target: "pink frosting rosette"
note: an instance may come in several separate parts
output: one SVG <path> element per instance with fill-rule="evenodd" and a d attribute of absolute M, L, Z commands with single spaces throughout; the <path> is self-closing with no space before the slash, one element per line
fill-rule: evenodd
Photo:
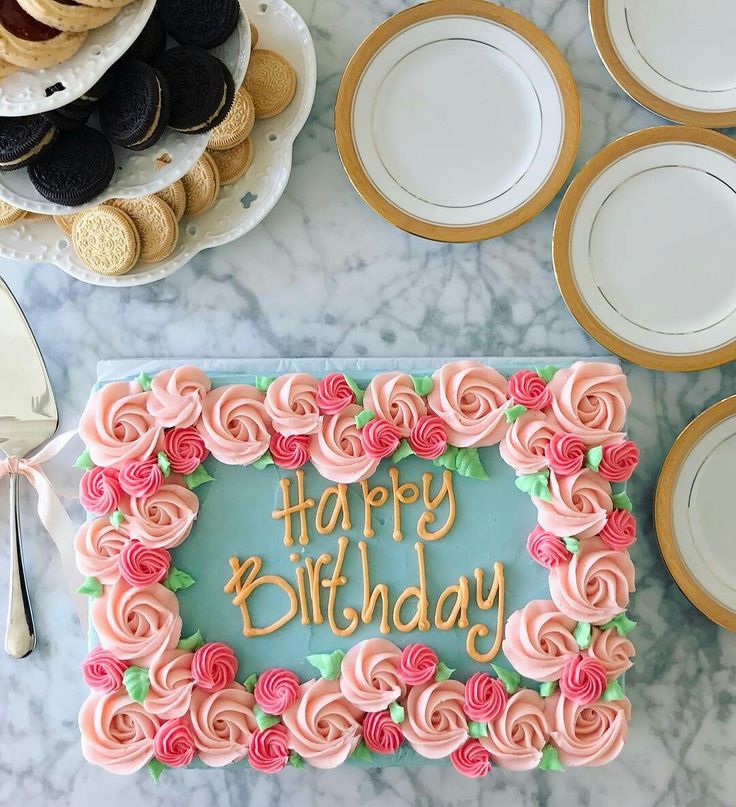
<path fill-rule="evenodd" d="M 402 681 L 411 686 L 427 683 L 434 679 L 439 661 L 435 651 L 429 647 L 420 643 L 411 643 L 402 650 L 400 660 L 397 666 L 397 672 Z"/>
<path fill-rule="evenodd" d="M 92 602 L 91 610 L 92 621 L 103 647 L 113 653 L 117 658 L 141 663 L 144 667 L 158 653 L 176 646 L 180 638 L 181 628 L 178 599 L 175 594 L 158 583 L 143 589 L 132 588 L 123 580 L 119 580 Z"/>
<path fill-rule="evenodd" d="M 190 718 L 196 746 L 199 757 L 205 765 L 212 767 L 222 767 L 243 758 L 247 755 L 252 735 L 257 729 L 257 723 L 252 710 L 255 703 L 254 696 L 237 683 L 212 693 L 196 688 L 191 695 Z"/>
<path fill-rule="evenodd" d="M 188 766 L 194 758 L 196 750 L 190 722 L 188 717 L 181 717 L 163 722 L 154 739 L 154 757 L 168 767 L 175 768 Z"/>
<path fill-rule="evenodd" d="M 464 709 L 467 716 L 472 720 L 480 722 L 486 722 L 497 718 L 503 710 L 508 700 L 508 694 L 502 682 L 498 678 L 493 678 L 487 673 L 474 673 L 465 683 L 465 704 Z"/>
<path fill-rule="evenodd" d="M 553 396 L 552 411 L 564 431 L 578 435 L 588 447 L 621 441 L 625 438 L 622 432 L 631 398 L 626 377 L 619 366 L 614 364 L 580 361 L 568 368 L 558 370 L 548 385 Z"/>
<path fill-rule="evenodd" d="M 277 724 L 262 730 L 258 729 L 252 733 L 248 755 L 248 761 L 251 767 L 260 772 L 274 774 L 284 769 L 289 762 L 288 732 L 284 724 Z"/>
<path fill-rule="evenodd" d="M 371 458 L 379 460 L 392 455 L 399 447 L 401 440 L 401 434 L 396 426 L 388 421 L 378 418 L 374 418 L 366 423 L 360 431 L 361 440 L 366 455 Z"/>
<path fill-rule="evenodd" d="M 211 391 L 205 398 L 201 419 L 197 422 L 197 427 L 203 438 L 206 447 L 217 460 L 227 465 L 249 465 L 256 461 L 268 450 L 272 428 L 271 421 L 264 404 L 264 396 L 254 387 L 247 385 L 229 385 Z"/>
<path fill-rule="evenodd" d="M 126 514 L 126 523 L 131 537 L 150 547 L 168 549 L 178 546 L 186 539 L 191 531 L 199 509 L 199 500 L 197 495 L 184 486 L 172 482 L 162 486 L 155 494 L 139 499 L 131 498 Z"/>
<path fill-rule="evenodd" d="M 269 668 L 257 677 L 254 693 L 257 703 L 267 714 L 276 715 L 281 715 L 291 704 L 295 702 L 299 694 L 299 679 L 292 671 L 281 668 Z"/>
<path fill-rule="evenodd" d="M 123 675 L 128 666 L 125 662 L 118 659 L 111 653 L 101 646 L 97 646 L 88 653 L 81 667 L 84 682 L 92 689 L 99 692 L 108 693 L 113 692 L 121 688 L 123 684 Z"/>
<path fill-rule="evenodd" d="M 322 678 L 301 685 L 299 698 L 283 713 L 282 720 L 288 731 L 289 746 L 315 767 L 329 769 L 340 765 L 352 754 L 360 741 L 362 712 L 346 700 L 342 693 L 338 682 Z"/>
<path fill-rule="evenodd" d="M 502 650 L 511 665 L 523 676 L 538 681 L 552 681 L 559 678 L 568 659 L 578 653 L 579 649 L 573 634 L 577 621 L 561 613 L 550 600 L 533 600 L 519 610 L 511 614 L 506 623 Z"/>
<path fill-rule="evenodd" d="M 450 755 L 450 761 L 454 768 L 460 773 L 470 778 L 481 778 L 487 775 L 491 768 L 490 756 L 488 752 L 477 739 L 467 739 L 464 744 Z"/>
<path fill-rule="evenodd" d="M 289 373 L 279 376 L 269 384 L 265 399 L 265 407 L 275 430 L 285 436 L 311 434 L 318 430 L 321 420 L 321 416 L 317 402 L 318 383 L 316 379 L 305 373 Z"/>
<path fill-rule="evenodd" d="M 624 482 L 631 477 L 639 461 L 639 451 L 636 445 L 630 440 L 623 441 L 623 443 L 603 446 L 602 456 L 598 471 L 603 478 L 611 482 Z"/>
<path fill-rule="evenodd" d="M 339 682 L 342 693 L 349 702 L 365 712 L 375 712 L 384 711 L 393 702 L 404 697 L 407 687 L 396 672 L 401 659 L 401 651 L 396 645 L 386 639 L 374 638 L 362 641 L 352 647 L 345 656 L 342 662 Z"/>
<path fill-rule="evenodd" d="M 154 657 L 149 668 L 149 687 L 144 703 L 145 707 L 149 712 L 167 720 L 182 717 L 189 711 L 194 684 L 191 670 L 193 654 L 177 648 L 164 651 Z"/>
<path fill-rule="evenodd" d="M 427 414 L 427 406 L 425 400 L 415 390 L 413 380 L 409 374 L 395 371 L 378 374 L 373 377 L 365 391 L 364 400 L 364 407 L 374 412 L 376 416 L 395 425 L 402 437 L 408 438 L 418 419 Z"/>
<path fill-rule="evenodd" d="M 122 496 L 122 491 L 117 469 L 97 466 L 85 472 L 79 482 L 79 499 L 82 506 L 88 513 L 98 516 L 105 516 L 110 514 L 117 508 Z"/>
<path fill-rule="evenodd" d="M 415 455 L 421 458 L 432 460 L 442 455 L 447 448 L 448 443 L 445 425 L 441 418 L 431 414 L 420 417 L 409 435 L 408 442 Z"/>
<path fill-rule="evenodd" d="M 271 436 L 270 443 L 270 453 L 275 465 L 288 470 L 293 470 L 301 467 L 309 461 L 309 449 L 310 437 L 306 435 L 291 435 L 287 436 L 277 433 Z"/>
<path fill-rule="evenodd" d="M 600 698 L 607 685 L 607 676 L 606 669 L 600 661 L 589 655 L 582 655 L 578 654 L 568 659 L 559 682 L 560 692 L 567 698 L 579 704 L 592 704 Z"/>
<path fill-rule="evenodd" d="M 405 737 L 415 751 L 426 758 L 437 759 L 449 756 L 467 740 L 467 718 L 464 712 L 465 688 L 461 682 L 451 679 L 417 686 L 410 689 L 405 706 L 405 721 L 402 725 Z"/>
<path fill-rule="evenodd" d="M 527 538 L 527 550 L 532 558 L 541 565 L 548 568 L 568 561 L 571 555 L 561 538 L 545 531 L 541 526 L 536 526 Z"/>
<path fill-rule="evenodd" d="M 508 385 L 506 379 L 494 369 L 475 361 L 447 362 L 432 375 L 434 386 L 428 397 L 430 410 L 444 420 L 447 426 L 447 439 L 451 445 L 459 447 L 489 446 L 500 443 L 509 427 L 503 410 L 508 406 Z"/>
<path fill-rule="evenodd" d="M 211 382 L 208 376 L 198 368 L 191 366 L 182 366 L 177 368 L 163 371 L 155 375 L 151 381 L 151 392 L 147 402 L 147 409 L 156 419 L 160 426 L 167 428 L 186 428 L 194 425 L 200 416 L 204 399 L 211 389 Z"/>
<path fill-rule="evenodd" d="M 394 722 L 388 711 L 366 713 L 363 723 L 363 739 L 367 747 L 376 754 L 387 755 L 395 754 L 403 742 L 403 733 L 400 726 Z"/>
<path fill-rule="evenodd" d="M 488 723 L 488 736 L 480 738 L 480 743 L 489 753 L 493 762 L 504 768 L 516 771 L 530 770 L 537 767 L 550 734 L 549 724 L 544 711 L 544 700 L 537 692 L 527 689 L 520 689 L 510 697 L 501 715 Z"/>
<path fill-rule="evenodd" d="M 541 411 L 550 405 L 552 397 L 546 382 L 535 372 L 531 370 L 521 370 L 514 373 L 508 380 L 508 394 L 514 404 L 521 405 L 530 410 Z"/>
<path fill-rule="evenodd" d="M 601 530 L 599 534 L 600 539 L 607 545 L 613 549 L 624 550 L 636 541 L 637 537 L 637 532 L 636 521 L 633 515 L 626 510 L 618 509 L 610 513 L 605 525 Z"/>
<path fill-rule="evenodd" d="M 97 578 L 100 583 L 107 585 L 114 583 L 119 578 L 118 557 L 125 544 L 131 539 L 125 523 L 117 527 L 112 524 L 108 518 L 97 518 L 86 522 L 80 527 L 76 535 L 74 544 L 76 563 L 79 570 L 83 575 Z"/>
<path fill-rule="evenodd" d="M 86 445 L 92 460 L 97 466 L 112 466 L 131 459 L 136 460 L 144 459 L 159 451 L 162 443 L 162 428 L 146 408 L 150 393 L 144 392 L 138 383 L 121 381 L 107 384 L 91 396 L 80 419 L 79 434 Z"/>
<path fill-rule="evenodd" d="M 126 462 L 121 466 L 119 474 L 119 484 L 123 491 L 132 497 L 142 497 L 155 494 L 164 482 L 164 476 L 156 458 L 152 457 L 145 460 L 131 460 Z"/>
<path fill-rule="evenodd" d="M 353 483 L 369 477 L 374 473 L 380 461 L 367 455 L 361 439 L 360 430 L 356 427 L 355 418 L 363 410 L 357 405 L 350 405 L 336 415 L 324 417 L 319 431 L 312 435 L 310 445 L 310 452 L 312 463 L 316 469 L 324 478 L 339 483 Z"/>
<path fill-rule="evenodd" d="M 598 660 L 604 667 L 609 678 L 617 678 L 633 666 L 632 658 L 636 655 L 633 643 L 626 636 L 621 636 L 615 628 L 603 630 L 593 627 L 591 642 L 586 652 L 590 656 Z"/>
<path fill-rule="evenodd" d="M 79 718 L 83 755 L 88 762 L 102 767 L 109 772 L 122 775 L 134 773 L 146 765 L 153 756 L 155 735 L 160 726 L 160 720 L 156 716 L 148 714 L 142 705 L 132 700 L 123 689 L 109 694 L 91 693 L 81 707 Z"/>
<path fill-rule="evenodd" d="M 231 686 L 234 681 L 237 672 L 238 662 L 234 653 L 230 647 L 222 643 L 216 642 L 206 643 L 195 652 L 192 662 L 191 669 L 194 682 L 198 688 L 207 692 L 214 692 Z"/>
<path fill-rule="evenodd" d="M 596 538 L 581 542 L 578 554 L 573 555 L 569 562 L 552 568 L 549 579 L 551 597 L 559 610 L 571 619 L 596 624 L 605 624 L 627 608 L 630 592 L 635 591 L 635 569 L 628 552 L 609 549 L 600 539 Z"/>
<path fill-rule="evenodd" d="M 625 698 L 611 702 L 601 701 L 587 705 L 577 704 L 556 692 L 545 704 L 545 711 L 551 730 L 551 737 L 557 749 L 560 761 L 564 767 L 587 766 L 598 766 L 608 764 L 618 756 L 626 741 L 631 711 L 630 701 Z"/>
<path fill-rule="evenodd" d="M 582 439 L 576 435 L 560 432 L 556 432 L 546 446 L 545 452 L 549 469 L 559 476 L 568 476 L 579 472 L 585 464 L 586 447 Z"/>
<path fill-rule="evenodd" d="M 355 394 L 347 382 L 344 373 L 331 373 L 319 380 L 316 401 L 321 413 L 327 415 L 339 414 L 346 406 L 356 403 Z"/>
<path fill-rule="evenodd" d="M 539 524 L 547 531 L 560 537 L 572 536 L 581 539 L 590 538 L 600 532 L 606 523 L 607 515 L 613 508 L 610 484 L 588 469 L 584 469 L 570 476 L 560 477 L 551 472 L 549 479 L 550 502 L 537 498 L 532 499 L 537 507 Z"/>
<path fill-rule="evenodd" d="M 518 417 L 508 430 L 499 445 L 499 451 L 504 461 L 516 471 L 518 475 L 534 474 L 548 467 L 546 452 L 548 446 L 556 431 L 556 425 L 550 417 L 544 413 L 531 410 Z"/>
<path fill-rule="evenodd" d="M 209 453 L 200 434 L 195 427 L 177 428 L 165 431 L 164 449 L 173 472 L 186 475 L 194 472 L 207 457 Z"/>
<path fill-rule="evenodd" d="M 149 547 L 137 540 L 130 540 L 123 547 L 118 557 L 118 567 L 120 575 L 131 587 L 144 588 L 158 582 L 163 582 L 167 577 L 171 561 L 170 553 L 165 549 Z"/>

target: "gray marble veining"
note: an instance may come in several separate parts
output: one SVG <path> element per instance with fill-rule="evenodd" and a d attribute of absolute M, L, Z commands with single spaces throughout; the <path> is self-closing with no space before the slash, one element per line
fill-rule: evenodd
<path fill-rule="evenodd" d="M 559 297 L 551 268 L 550 241 L 557 200 L 537 219 L 507 237 L 479 245 L 444 246 L 404 235 L 382 221 L 356 197 L 338 161 L 332 129 L 333 104 L 341 72 L 357 44 L 376 24 L 407 4 L 396 0 L 292 0 L 311 27 L 318 53 L 319 84 L 312 118 L 296 144 L 294 170 L 283 200 L 259 228 L 236 243 L 204 253 L 174 276 L 161 284 L 121 291 L 85 286 L 50 266 L 0 264 L 0 270 L 25 309 L 46 358 L 65 427 L 73 427 L 86 398 L 99 358 L 151 355 L 260 356 L 598 355 L 602 350 L 579 329 Z M 626 681 L 635 707 L 629 742 L 619 761 L 607 768 L 571 771 L 563 775 L 509 773 L 497 769 L 481 783 L 461 779 L 442 768 L 407 770 L 289 770 L 274 778 L 241 769 L 168 773 L 157 787 L 143 774 L 130 778 L 112 776 L 83 762 L 75 718 L 85 693 L 77 667 L 85 652 L 49 539 L 35 522 L 32 496 L 25 495 L 26 558 L 40 641 L 36 654 L 21 662 L 0 657 L 0 804 L 30 807 L 92 804 L 283 805 L 461 805 L 482 804 L 615 807 L 730 806 L 736 798 L 736 636 L 716 628 L 691 607 L 672 583 L 659 557 L 651 524 L 651 498 L 659 466 L 674 437 L 697 412 L 736 389 L 736 366 L 688 375 L 664 375 L 628 367 L 636 400 L 631 431 L 644 450 L 634 494 L 642 535 L 634 550 L 639 582 L 632 610 L 640 625 L 635 634 L 639 660 Z M 584 0 L 507 0 L 507 4 L 547 30 L 569 60 L 582 94 L 584 127 L 577 167 L 614 137 L 663 122 L 628 99 L 609 78 L 592 45 Z M 50 473 L 68 493 L 73 486 L 74 474 L 60 462 Z M 7 541 L 0 538 L 0 591 L 4 596 L 8 554 Z M 0 518 L 4 524 L 7 508 L 4 487 L 0 492 Z"/>

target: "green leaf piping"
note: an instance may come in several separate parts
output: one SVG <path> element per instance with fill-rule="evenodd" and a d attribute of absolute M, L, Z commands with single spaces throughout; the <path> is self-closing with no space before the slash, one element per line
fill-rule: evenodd
<path fill-rule="evenodd" d="M 151 383 L 152 379 L 146 372 L 142 372 L 136 377 L 135 381 L 141 386 L 144 391 L 151 391 Z"/>
<path fill-rule="evenodd" d="M 373 754 L 362 739 L 350 757 L 362 762 L 372 762 L 373 758 Z"/>
<path fill-rule="evenodd" d="M 313 654 L 306 657 L 306 660 L 319 671 L 322 677 L 328 680 L 335 680 L 339 677 L 343 658 L 345 654 L 340 650 L 336 650 L 331 653 Z"/>
<path fill-rule="evenodd" d="M 540 770 L 547 771 L 563 772 L 564 769 L 560 762 L 558 753 L 556 748 L 550 744 L 547 744 L 542 750 L 542 755 L 538 767 Z"/>
<path fill-rule="evenodd" d="M 592 629 L 590 623 L 586 622 L 578 622 L 573 634 L 578 645 L 581 650 L 585 650 L 590 646 L 592 637 Z"/>
<path fill-rule="evenodd" d="M 180 639 L 177 646 L 180 649 L 190 652 L 194 652 L 204 645 L 204 639 L 200 630 L 198 629 L 195 633 L 187 637 Z"/>
<path fill-rule="evenodd" d="M 623 612 L 605 624 L 600 626 L 600 630 L 615 628 L 620 636 L 624 637 L 636 627 L 637 623 L 634 621 L 629 619 L 625 612 Z"/>
<path fill-rule="evenodd" d="M 574 555 L 580 553 L 580 543 L 578 539 L 570 536 L 566 536 L 561 539 L 565 545 L 566 549 Z"/>
<path fill-rule="evenodd" d="M 243 687 L 245 688 L 247 692 L 252 693 L 254 690 L 257 680 L 257 673 L 253 673 L 247 677 L 243 683 Z"/>
<path fill-rule="evenodd" d="M 624 692 L 618 680 L 611 680 L 608 684 L 601 696 L 601 700 L 607 702 L 624 699 L 625 695 Z"/>
<path fill-rule="evenodd" d="M 117 509 L 110 514 L 109 520 L 111 525 L 117 528 L 124 522 L 125 518 L 124 514 L 118 509 Z"/>
<path fill-rule="evenodd" d="M 602 446 L 596 446 L 591 448 L 586 452 L 585 459 L 585 467 L 595 472 L 598 472 L 602 457 L 603 451 Z"/>
<path fill-rule="evenodd" d="M 73 465 L 78 468 L 85 470 L 90 470 L 96 467 L 92 460 L 88 449 L 86 449 L 78 456 Z"/>
<path fill-rule="evenodd" d="M 371 410 L 367 409 L 363 409 L 355 418 L 355 422 L 356 428 L 361 429 L 371 420 L 375 419 L 376 417 L 375 413 Z"/>
<path fill-rule="evenodd" d="M 443 467 L 454 472 L 456 469 L 457 457 L 459 449 L 454 446 L 448 445 L 443 454 L 433 460 L 433 464 L 438 467 Z"/>
<path fill-rule="evenodd" d="M 558 369 L 555 365 L 547 365 L 542 367 L 535 367 L 534 369 L 538 376 L 548 383 L 551 381 Z"/>
<path fill-rule="evenodd" d="M 491 666 L 498 678 L 503 684 L 508 694 L 512 694 L 518 690 L 521 682 L 521 678 L 517 672 L 501 665 L 492 664 Z"/>
<path fill-rule="evenodd" d="M 406 439 L 402 439 L 398 447 L 391 457 L 391 461 L 396 464 L 405 458 L 412 455 L 414 453 Z"/>
<path fill-rule="evenodd" d="M 252 709 L 258 728 L 262 731 L 280 722 L 280 717 L 275 715 L 271 715 L 265 712 L 255 703 Z"/>
<path fill-rule="evenodd" d="M 214 481 L 214 478 L 208 473 L 203 464 L 200 464 L 195 471 L 185 476 L 186 484 L 189 490 L 194 490 L 201 485 L 208 482 Z"/>
<path fill-rule="evenodd" d="M 558 686 L 557 681 L 547 681 L 540 684 L 540 695 L 543 697 L 550 697 L 557 690 Z"/>
<path fill-rule="evenodd" d="M 160 776 L 167 766 L 162 763 L 154 757 L 147 763 L 147 767 L 151 777 L 155 783 L 158 783 Z"/>
<path fill-rule="evenodd" d="M 295 768 L 300 769 L 304 768 L 304 763 L 303 759 L 296 751 L 292 750 L 289 755 L 288 762 L 290 766 Z"/>
<path fill-rule="evenodd" d="M 75 592 L 93 598 L 99 597 L 103 591 L 103 586 L 96 577 L 87 576 L 82 584 L 77 589 Z"/>
<path fill-rule="evenodd" d="M 158 452 L 157 457 L 157 464 L 163 474 L 164 478 L 168 478 L 171 473 L 171 465 L 169 460 L 165 452 Z"/>
<path fill-rule="evenodd" d="M 252 463 L 253 467 L 259 470 L 262 470 L 269 466 L 274 464 L 273 459 L 268 449 L 262 456 Z"/>
<path fill-rule="evenodd" d="M 167 576 L 163 582 L 163 584 L 166 588 L 175 593 L 180 590 L 186 589 L 195 584 L 196 580 L 186 572 L 177 568 L 172 565 L 169 569 Z"/>
<path fill-rule="evenodd" d="M 255 385 L 257 389 L 261 392 L 265 394 L 271 384 L 276 380 L 276 376 L 255 376 Z"/>
<path fill-rule="evenodd" d="M 488 728 L 486 722 L 477 722 L 472 720 L 468 722 L 468 733 L 471 738 L 477 739 L 481 737 L 488 737 Z"/>
<path fill-rule="evenodd" d="M 488 480 L 488 475 L 480 459 L 477 448 L 459 448 L 456 459 L 456 471 L 462 476 L 478 480 Z"/>
<path fill-rule="evenodd" d="M 522 415 L 527 411 L 527 407 L 521 404 L 517 404 L 505 410 L 505 416 L 508 423 L 513 423 Z"/>
<path fill-rule="evenodd" d="M 552 502 L 552 497 L 549 491 L 549 471 L 540 471 L 536 473 L 518 476 L 515 481 L 516 487 L 523 492 L 527 493 L 531 496 L 547 502 Z"/>
<path fill-rule="evenodd" d="M 343 373 L 343 377 L 353 393 L 357 404 L 362 405 L 364 397 L 364 392 L 353 378 Z"/>
<path fill-rule="evenodd" d="M 133 665 L 128 667 L 123 674 L 123 684 L 130 698 L 135 701 L 142 704 L 144 701 L 149 689 L 149 676 L 148 669 L 143 667 Z"/>
<path fill-rule="evenodd" d="M 423 376 L 412 376 L 412 380 L 415 392 L 422 397 L 426 397 L 432 392 L 434 385 L 432 378 L 427 375 Z"/>
<path fill-rule="evenodd" d="M 450 678 L 455 671 L 453 668 L 449 668 L 443 661 L 439 661 L 436 671 L 434 681 L 439 682 L 444 681 Z"/>
<path fill-rule="evenodd" d="M 397 724 L 401 724 L 405 719 L 405 710 L 396 700 L 389 705 L 389 711 L 392 721 Z"/>
<path fill-rule="evenodd" d="M 633 509 L 633 505 L 631 500 L 626 491 L 624 490 L 620 492 L 612 495 L 612 502 L 615 508 L 629 511 L 630 513 Z"/>

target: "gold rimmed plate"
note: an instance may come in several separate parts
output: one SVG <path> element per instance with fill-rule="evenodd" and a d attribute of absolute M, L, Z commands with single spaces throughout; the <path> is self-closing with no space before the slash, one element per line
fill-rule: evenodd
<path fill-rule="evenodd" d="M 608 71 L 623 90 L 641 105 L 670 120 L 683 124 L 714 128 L 736 127 L 736 69 L 733 55 L 736 38 L 736 3 L 729 0 L 589 0 L 589 14 L 592 33 L 598 51 Z"/>
<path fill-rule="evenodd" d="M 345 170 L 359 194 L 377 213 L 402 230 L 438 241 L 471 242 L 499 236 L 530 220 L 550 203 L 570 172 L 576 155 L 580 132 L 580 102 L 574 80 L 566 62 L 551 40 L 526 18 L 485 0 L 435 0 L 401 11 L 374 30 L 359 47 L 345 70 L 337 95 L 335 121 L 337 145 Z"/>
<path fill-rule="evenodd" d="M 602 345 L 623 358 L 651 369 L 670 371 L 702 370 L 736 359 L 736 273 L 732 267 L 736 250 L 736 141 L 707 129 L 667 126 L 636 132 L 608 145 L 585 165 L 568 189 L 559 208 L 553 236 L 553 259 L 558 285 L 568 308 L 585 330 Z"/>
<path fill-rule="evenodd" d="M 736 498 L 733 494 L 733 480 L 736 476 L 736 395 L 714 405 L 699 416 L 683 431 L 668 454 L 660 473 L 655 496 L 655 521 L 660 549 L 672 577 L 688 599 L 708 618 L 725 628 L 736 632 L 736 554 L 734 550 L 734 525 L 736 521 Z"/>

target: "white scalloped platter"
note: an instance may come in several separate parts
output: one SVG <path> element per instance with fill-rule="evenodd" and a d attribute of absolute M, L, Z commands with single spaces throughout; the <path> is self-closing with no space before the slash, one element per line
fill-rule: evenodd
<path fill-rule="evenodd" d="M 117 277 L 105 277 L 95 274 L 82 265 L 66 237 L 51 220 L 21 221 L 15 226 L 0 229 L 0 256 L 14 260 L 55 264 L 68 274 L 89 284 L 112 287 L 128 287 L 152 283 L 173 274 L 203 250 L 231 242 L 249 232 L 260 223 L 273 208 L 283 193 L 291 172 L 293 143 L 306 122 L 314 102 L 317 74 L 315 52 L 309 29 L 298 13 L 282 0 L 243 0 L 247 12 L 259 31 L 259 47 L 271 49 L 285 56 L 296 70 L 298 78 L 296 96 L 288 108 L 275 118 L 256 121 L 251 137 L 254 149 L 253 163 L 247 173 L 234 183 L 223 187 L 215 204 L 203 214 L 192 218 L 185 217 L 180 224 L 180 237 L 175 251 L 164 261 L 154 264 L 139 264 L 128 274 Z"/>
<path fill-rule="evenodd" d="M 43 198 L 33 186 L 25 169 L 0 173 L 0 199 L 25 210 L 48 215 L 60 215 L 79 212 L 114 198 L 130 198 L 144 196 L 156 192 L 169 185 L 189 171 L 205 150 L 209 135 L 187 135 L 168 128 L 155 146 L 139 152 L 113 146 L 116 163 L 116 171 L 112 182 L 105 190 L 89 203 L 74 207 L 55 204 Z M 242 2 L 238 28 L 224 44 L 211 51 L 229 67 L 237 87 L 243 80 L 250 55 L 251 35 L 248 17 Z M 90 120 L 90 125 L 97 129 L 96 114 Z"/>
<path fill-rule="evenodd" d="M 19 70 L 0 81 L 0 116 L 7 117 L 34 114 L 57 108 L 74 100 L 95 84 L 112 64 L 118 60 L 135 40 L 152 14 L 156 0 L 139 0 L 124 7 L 108 24 L 90 32 L 81 48 L 69 59 L 54 67 L 38 70 Z M 60 83 L 65 88 L 50 95 L 46 95 L 46 89 Z"/>

